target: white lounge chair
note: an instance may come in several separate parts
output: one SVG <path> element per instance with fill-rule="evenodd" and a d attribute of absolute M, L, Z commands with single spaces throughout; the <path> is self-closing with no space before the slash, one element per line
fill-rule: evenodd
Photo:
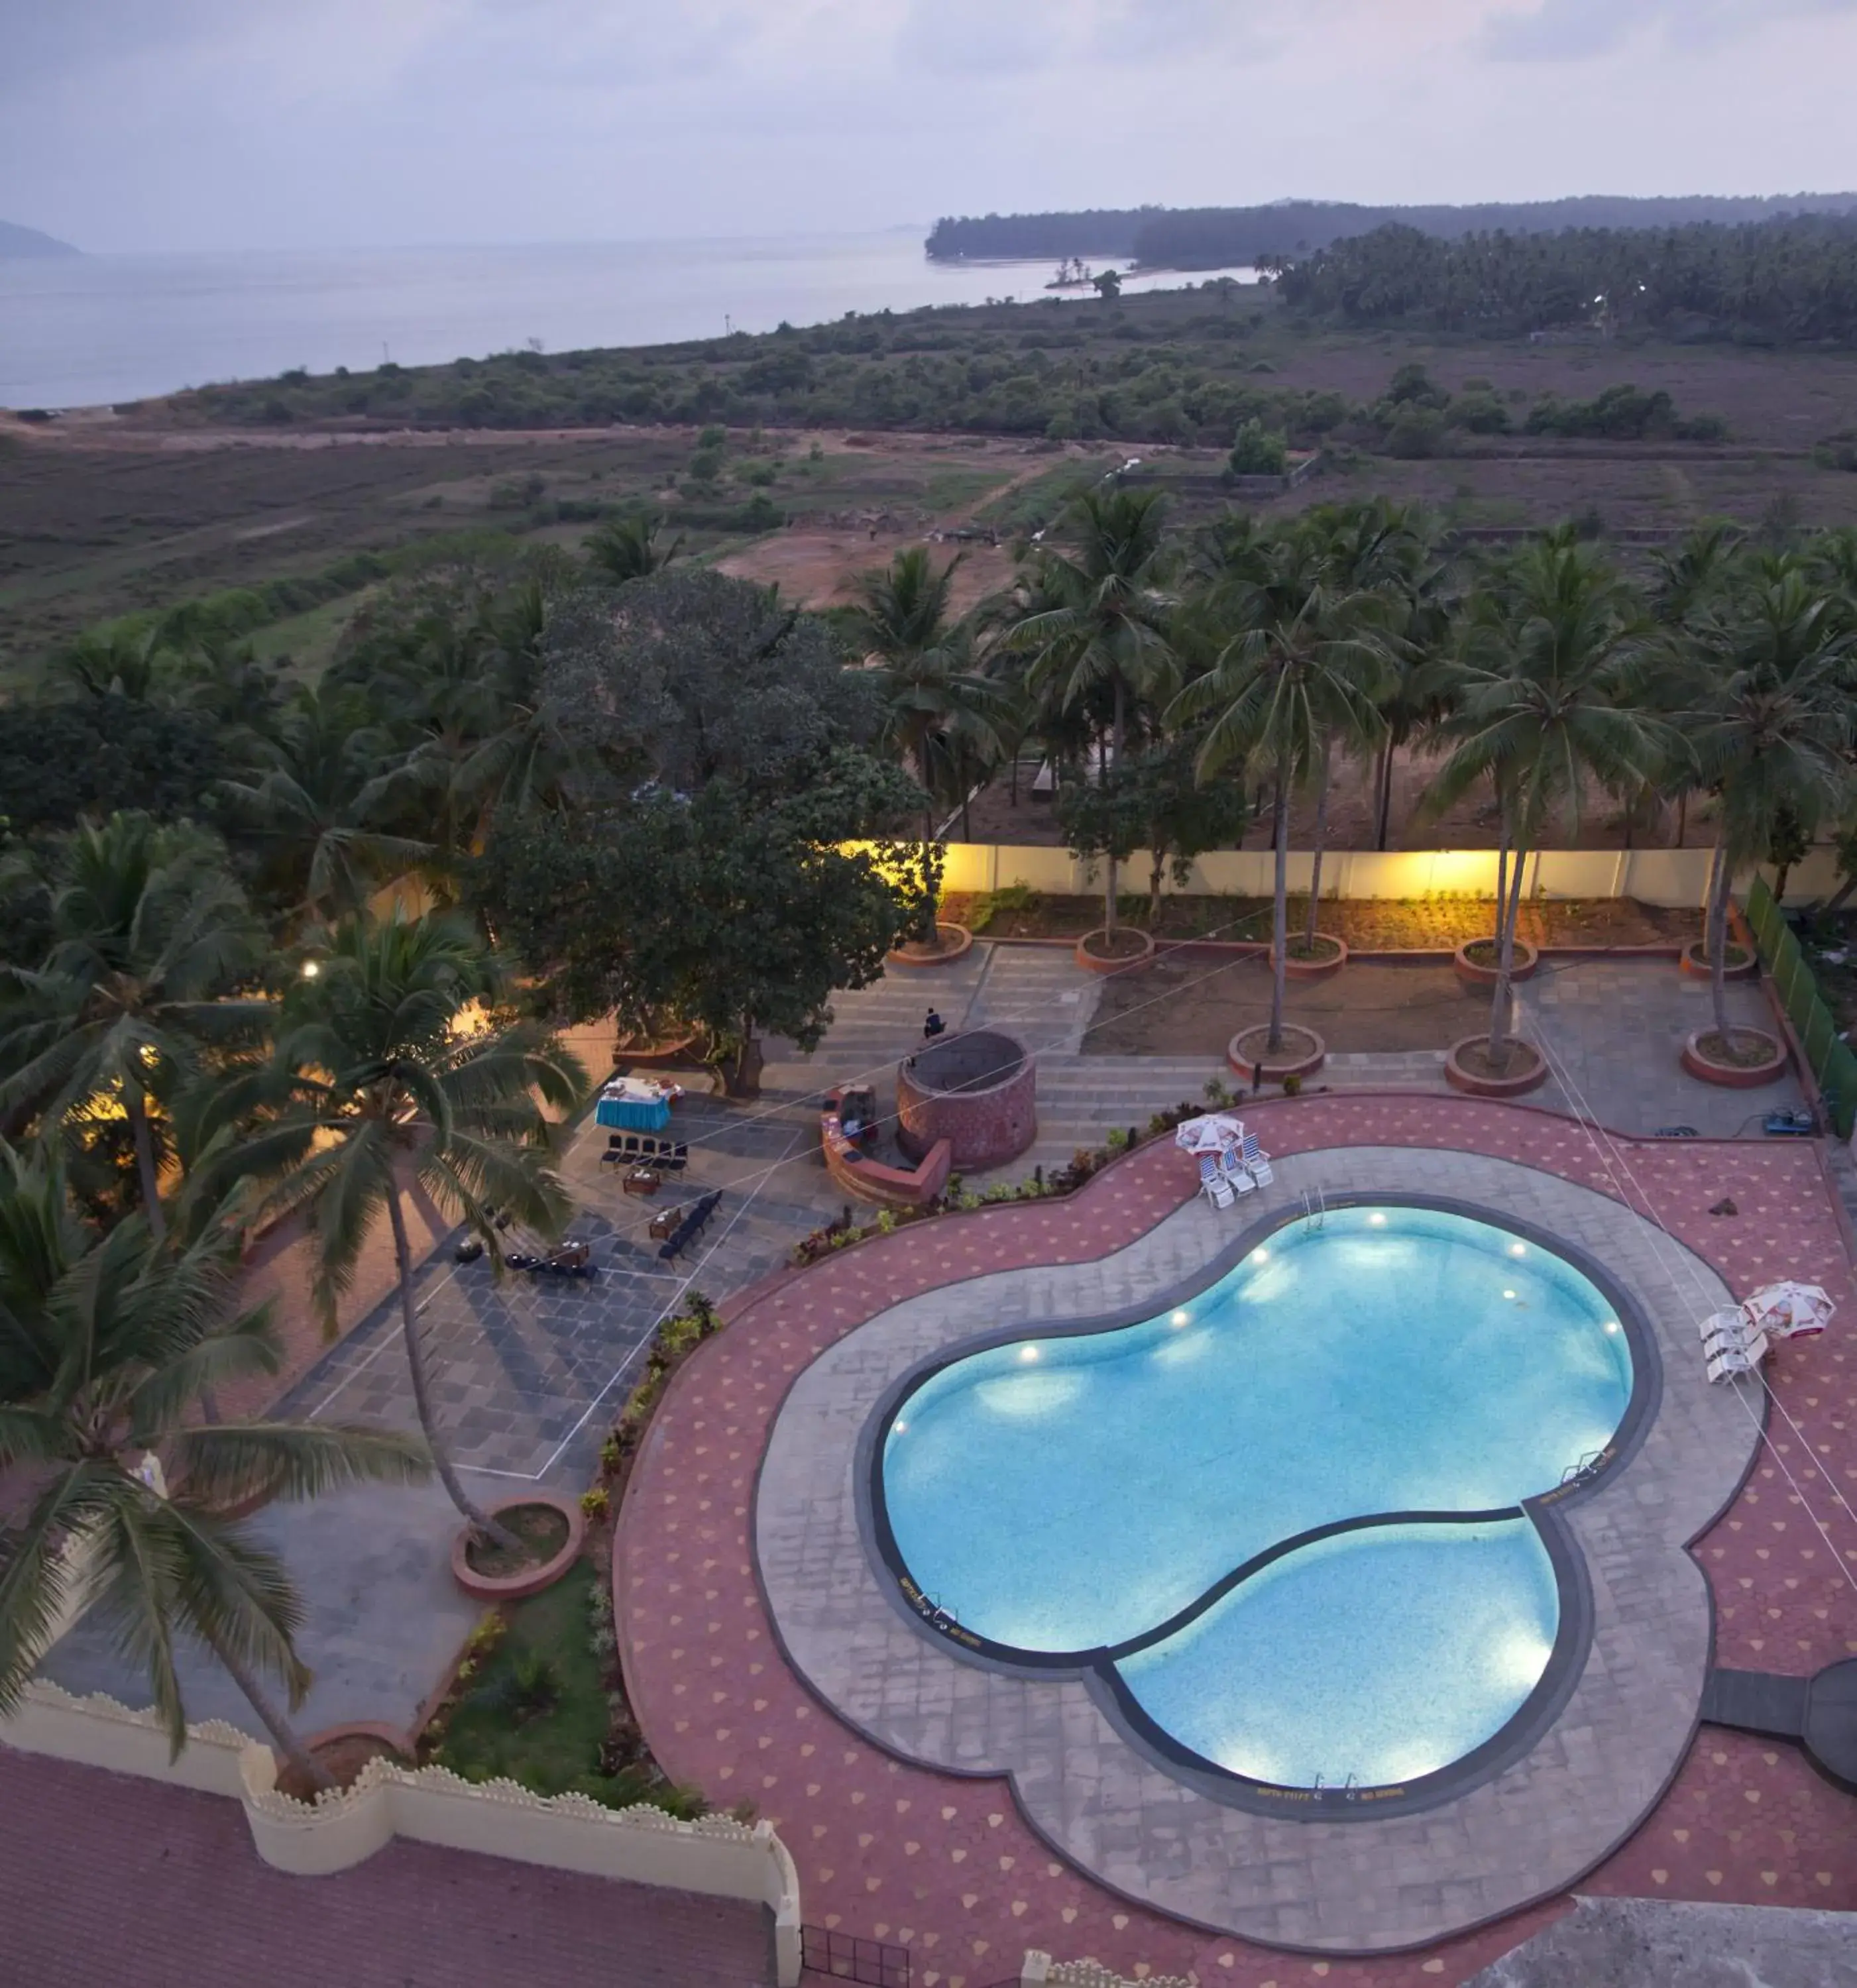
<path fill-rule="evenodd" d="M 1242 1195 L 1256 1190 L 1257 1182 L 1240 1158 L 1238 1149 L 1234 1146 L 1223 1149 L 1219 1157 L 1219 1171 L 1236 1195 Z"/>
<path fill-rule="evenodd" d="M 1223 1209 L 1233 1206 L 1235 1197 L 1232 1186 L 1221 1173 L 1212 1154 L 1200 1155 L 1200 1186 L 1216 1209 Z"/>
<path fill-rule="evenodd" d="M 1744 1349 L 1746 1332 L 1745 1323 L 1739 1309 L 1715 1312 L 1700 1321 L 1698 1329 L 1706 1358 L 1724 1350 L 1738 1352 Z"/>
<path fill-rule="evenodd" d="M 1257 1185 L 1267 1185 L 1274 1181 L 1274 1170 L 1270 1165 L 1269 1156 L 1262 1151 L 1255 1134 L 1247 1131 L 1244 1135 L 1242 1157 L 1243 1165 Z"/>
<path fill-rule="evenodd" d="M 1711 1383 L 1746 1374 L 1756 1374 L 1770 1348 L 1764 1334 L 1757 1334 L 1744 1346 L 1737 1347 L 1724 1345 L 1708 1359 L 1706 1369 L 1707 1378 Z"/>

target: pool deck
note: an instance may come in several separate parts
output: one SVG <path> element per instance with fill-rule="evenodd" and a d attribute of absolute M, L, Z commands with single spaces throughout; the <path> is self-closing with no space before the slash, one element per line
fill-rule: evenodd
<path fill-rule="evenodd" d="M 616 1556 L 629 1677 L 658 1756 L 722 1800 L 748 1797 L 776 1821 L 800 1862 L 812 1919 L 911 1944 L 923 1988 L 975 1988 L 1010 1973 L 1025 1947 L 1098 1956 L 1118 1966 L 1257 1985 L 1323 1975 L 1368 1984 L 1463 1980 L 1565 1909 L 1556 1901 L 1404 1956 L 1343 1959 L 1348 1929 L 1330 1927 L 1336 1959 L 1298 1959 L 1190 1927 L 1089 1881 L 1070 1860 L 1101 1862 L 1125 1891 L 1143 1865 L 1140 1760 L 1095 1811 L 1126 1821 L 1091 1846 L 1039 1824 L 1067 1846 L 1061 1859 L 1026 1822 L 1001 1772 L 1016 1734 L 996 1729 L 955 1774 L 904 1761 L 834 1720 L 780 1656 L 755 1575 L 748 1529 L 755 1476 L 783 1396 L 812 1362 L 859 1326 L 953 1280 L 1096 1261 L 1148 1235 L 1186 1236 L 1192 1178 L 1169 1148 L 1152 1147 L 1116 1167 L 1070 1202 L 1000 1209 L 906 1232 L 749 1296 L 730 1330 L 683 1371 L 661 1409 L 628 1496 Z M 1700 1297 L 1683 1300 L 1689 1367 L 1666 1361 L 1703 1432 L 1730 1411 L 1747 1433 L 1711 1451 L 1696 1483 L 1672 1482 L 1647 1499 L 1656 1557 L 1695 1598 L 1659 1658 L 1674 1670 L 1615 1681 L 1627 1696 L 1642 1684 L 1655 1744 L 1604 1733 L 1580 1765 L 1616 1794 L 1629 1784 L 1631 1817 L 1599 1817 L 1599 1801 L 1570 1797 L 1570 1828 L 1494 1826 L 1489 1847 L 1416 1817 L 1381 1895 L 1371 1939 L 1424 1939 L 1513 1902 L 1474 1885 L 1449 1893 L 1460 1854 L 1503 1858 L 1532 1895 L 1564 1885 L 1654 1804 L 1648 1823 L 1583 1884 L 1584 1892 L 1839 1908 L 1857 1903 L 1857 1812 L 1789 1750 L 1710 1729 L 1689 1744 L 1699 1675 L 1697 1563 L 1710 1576 L 1721 1661 L 1806 1672 L 1848 1652 L 1851 1597 L 1833 1552 L 1857 1554 L 1857 1523 L 1832 1505 L 1812 1448 L 1828 1442 L 1844 1469 L 1843 1414 L 1857 1402 L 1838 1337 L 1784 1349 L 1773 1383 L 1792 1418 L 1692 1562 L 1665 1535 L 1701 1526 L 1741 1475 L 1753 1424 L 1728 1393 L 1702 1389 L 1693 1334 Z M 1633 1183 L 1666 1229 L 1723 1270 L 1737 1293 L 1781 1273 L 1814 1276 L 1849 1305 L 1851 1289 L 1836 1214 L 1812 1149 L 1701 1143 L 1627 1147 Z M 1464 1153 L 1523 1164 L 1548 1205 L 1531 1218 L 1581 1241 L 1564 1182 L 1609 1193 L 1608 1155 L 1567 1120 L 1465 1100 L 1355 1097 L 1255 1107 L 1249 1114 L 1278 1156 L 1345 1145 L 1425 1149 L 1380 1186 L 1432 1192 Z M 877 1642 L 845 1644 L 847 1690 L 881 1695 L 890 1630 L 950 1674 L 951 1709 L 978 1706 L 1000 1681 L 946 1656 L 891 1613 Z M 807 1574 L 814 1594 L 848 1596 L 872 1584 L 862 1553 L 830 1550 L 828 1509 Z M 1618 1540 L 1588 1540 L 1588 1560 L 1622 1615 L 1650 1599 L 1634 1573 L 1610 1571 Z M 1264 1824 L 1297 1838 L 1343 1838 L 1372 1864 L 1360 1825 Z M 1306 1865 L 1262 1874 L 1290 1906 L 1308 1893 Z M 1793 1470 L 1826 1521 L 1824 1535 L 1775 1476 Z M 1635 1504 L 1653 1483 L 1635 1467 L 1616 1481 Z M 1020 1772 L 1018 1795 L 1037 1821 L 1043 1793 Z M 1330 1185 L 1341 1165 L 1372 1164 L 1358 1151 L 1321 1162 Z M 1101 1722 L 1078 1685 L 1042 1685 L 1078 1698 L 1085 1719 Z M 1706 1214 L 1725 1193 L 1739 1204 L 1734 1216 Z M 1655 1632 L 1654 1611 L 1639 1606 L 1636 1634 Z M 1656 1262 L 1632 1283 L 1656 1284 Z"/>

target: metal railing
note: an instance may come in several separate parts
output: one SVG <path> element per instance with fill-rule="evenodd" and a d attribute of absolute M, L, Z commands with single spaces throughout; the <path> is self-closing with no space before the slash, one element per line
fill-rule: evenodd
<path fill-rule="evenodd" d="M 852 1936 L 834 1929 L 803 1923 L 801 1929 L 802 1964 L 805 1969 L 825 1976 L 865 1984 L 865 1988 L 911 1988 L 911 1952 L 907 1946 Z"/>

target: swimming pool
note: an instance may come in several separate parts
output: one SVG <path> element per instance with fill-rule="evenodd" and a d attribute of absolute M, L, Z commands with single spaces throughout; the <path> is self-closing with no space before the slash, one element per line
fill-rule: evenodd
<path fill-rule="evenodd" d="M 1401 1787 L 1449 1767 L 1500 1734 L 1541 1685 L 1561 1635 L 1568 1583 L 1539 1499 L 1605 1457 L 1633 1394 L 1631 1340 L 1615 1300 L 1541 1239 L 1440 1208 L 1387 1202 L 1331 1210 L 1320 1225 L 1297 1219 L 1270 1233 L 1210 1287 L 1150 1318 L 989 1344 L 906 1381 L 883 1420 L 871 1479 L 879 1548 L 915 1613 L 979 1655 L 1047 1668 L 1094 1668 L 1131 1726 L 1172 1755 L 1240 1780 L 1281 1789 Z"/>

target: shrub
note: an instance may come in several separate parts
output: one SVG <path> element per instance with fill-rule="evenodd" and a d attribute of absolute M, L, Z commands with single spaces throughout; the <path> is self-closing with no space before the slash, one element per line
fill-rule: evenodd
<path fill-rule="evenodd" d="M 1245 421 L 1239 428 L 1227 462 L 1228 473 L 1233 477 L 1258 475 L 1282 475 L 1287 468 L 1287 443 L 1283 434 L 1266 431 L 1260 420 L 1254 418 Z"/>

